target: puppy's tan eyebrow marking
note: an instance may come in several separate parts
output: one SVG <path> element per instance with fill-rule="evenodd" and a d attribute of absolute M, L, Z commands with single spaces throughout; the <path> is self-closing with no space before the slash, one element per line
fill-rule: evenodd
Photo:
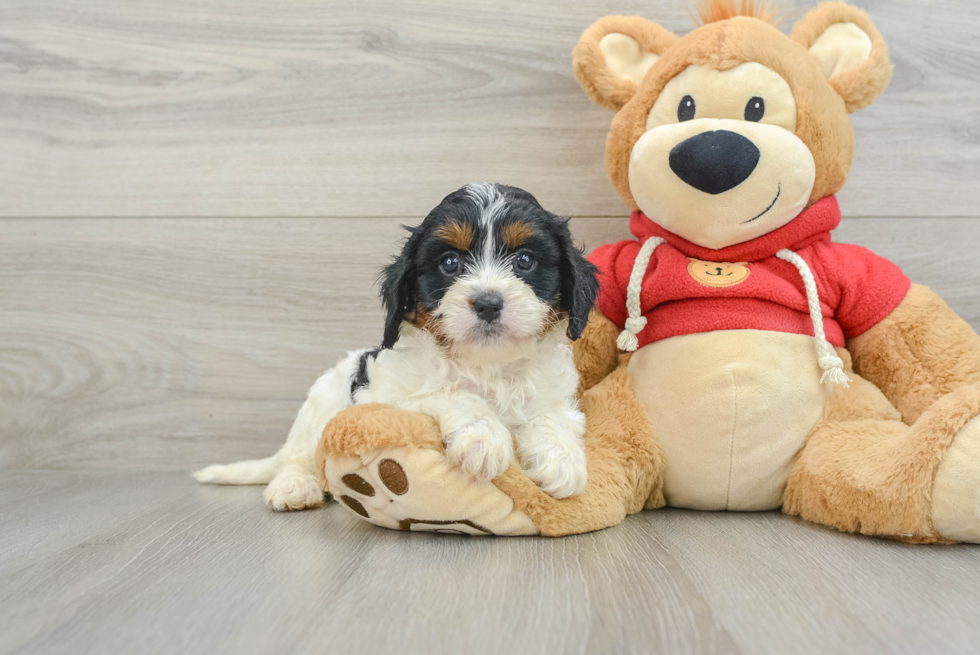
<path fill-rule="evenodd" d="M 502 234 L 505 245 L 510 249 L 518 248 L 530 238 L 535 235 L 535 231 L 530 224 L 522 222 L 514 222 L 503 227 Z"/>
<path fill-rule="evenodd" d="M 468 224 L 464 224 L 457 221 L 452 221 L 436 229 L 436 236 L 445 241 L 457 249 L 462 250 L 467 250 L 471 247 L 474 237 L 474 231 L 472 226 Z"/>

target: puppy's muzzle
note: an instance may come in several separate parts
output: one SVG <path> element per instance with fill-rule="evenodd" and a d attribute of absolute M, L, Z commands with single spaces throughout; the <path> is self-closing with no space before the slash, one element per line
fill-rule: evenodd
<path fill-rule="evenodd" d="M 500 316 L 504 304 L 503 300 L 499 295 L 493 294 L 484 294 L 472 300 L 472 309 L 483 322 L 490 323 L 496 321 Z"/>

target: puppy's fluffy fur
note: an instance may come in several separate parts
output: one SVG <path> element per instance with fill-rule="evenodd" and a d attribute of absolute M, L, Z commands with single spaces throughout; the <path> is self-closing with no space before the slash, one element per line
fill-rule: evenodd
<path fill-rule="evenodd" d="M 335 414 L 354 403 L 381 402 L 432 416 L 439 421 L 450 460 L 480 479 L 492 479 L 502 474 L 514 459 L 513 433 L 522 469 L 549 494 L 559 498 L 580 494 L 587 484 L 583 437 L 585 420 L 576 402 L 578 379 L 569 342 L 581 336 L 598 291 L 596 270 L 573 244 L 565 221 L 544 210 L 530 194 L 517 188 L 491 184 L 471 184 L 447 196 L 410 234 L 400 255 L 382 273 L 382 300 L 387 312 L 382 348 L 352 352 L 314 384 L 281 450 L 269 458 L 208 467 L 193 474 L 201 482 L 221 484 L 269 484 L 263 497 L 276 510 L 301 509 L 321 505 L 323 496 L 313 469 L 314 452 L 324 427 Z"/>

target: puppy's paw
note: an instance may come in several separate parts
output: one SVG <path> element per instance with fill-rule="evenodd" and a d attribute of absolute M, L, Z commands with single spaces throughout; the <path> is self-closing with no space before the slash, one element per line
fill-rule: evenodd
<path fill-rule="evenodd" d="M 263 494 L 264 501 L 275 511 L 291 511 L 319 507 L 323 503 L 324 495 L 316 477 L 310 473 L 292 472 L 284 472 L 277 475 L 268 485 Z"/>
<path fill-rule="evenodd" d="M 481 418 L 469 421 L 443 435 L 446 446 L 446 457 L 465 472 L 482 480 L 492 480 L 503 474 L 513 460 L 514 455 L 511 434 L 505 426 L 494 418 Z"/>
<path fill-rule="evenodd" d="M 539 435 L 537 444 L 532 448 L 522 448 L 521 454 L 522 466 L 526 475 L 537 484 L 545 492 L 557 499 L 579 495 L 585 491 L 587 480 L 586 460 L 584 447 L 570 438 L 549 440 L 542 444 Z"/>

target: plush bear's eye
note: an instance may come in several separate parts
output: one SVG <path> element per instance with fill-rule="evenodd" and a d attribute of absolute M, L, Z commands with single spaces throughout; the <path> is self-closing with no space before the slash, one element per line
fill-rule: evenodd
<path fill-rule="evenodd" d="M 696 109 L 695 103 L 693 97 L 689 95 L 685 95 L 681 100 L 677 112 L 678 120 L 682 122 L 693 119 L 695 117 Z"/>
<path fill-rule="evenodd" d="M 748 101 L 744 111 L 744 117 L 746 121 L 758 122 L 763 118 L 765 111 L 765 106 L 764 101 L 761 97 L 755 96 Z"/>

